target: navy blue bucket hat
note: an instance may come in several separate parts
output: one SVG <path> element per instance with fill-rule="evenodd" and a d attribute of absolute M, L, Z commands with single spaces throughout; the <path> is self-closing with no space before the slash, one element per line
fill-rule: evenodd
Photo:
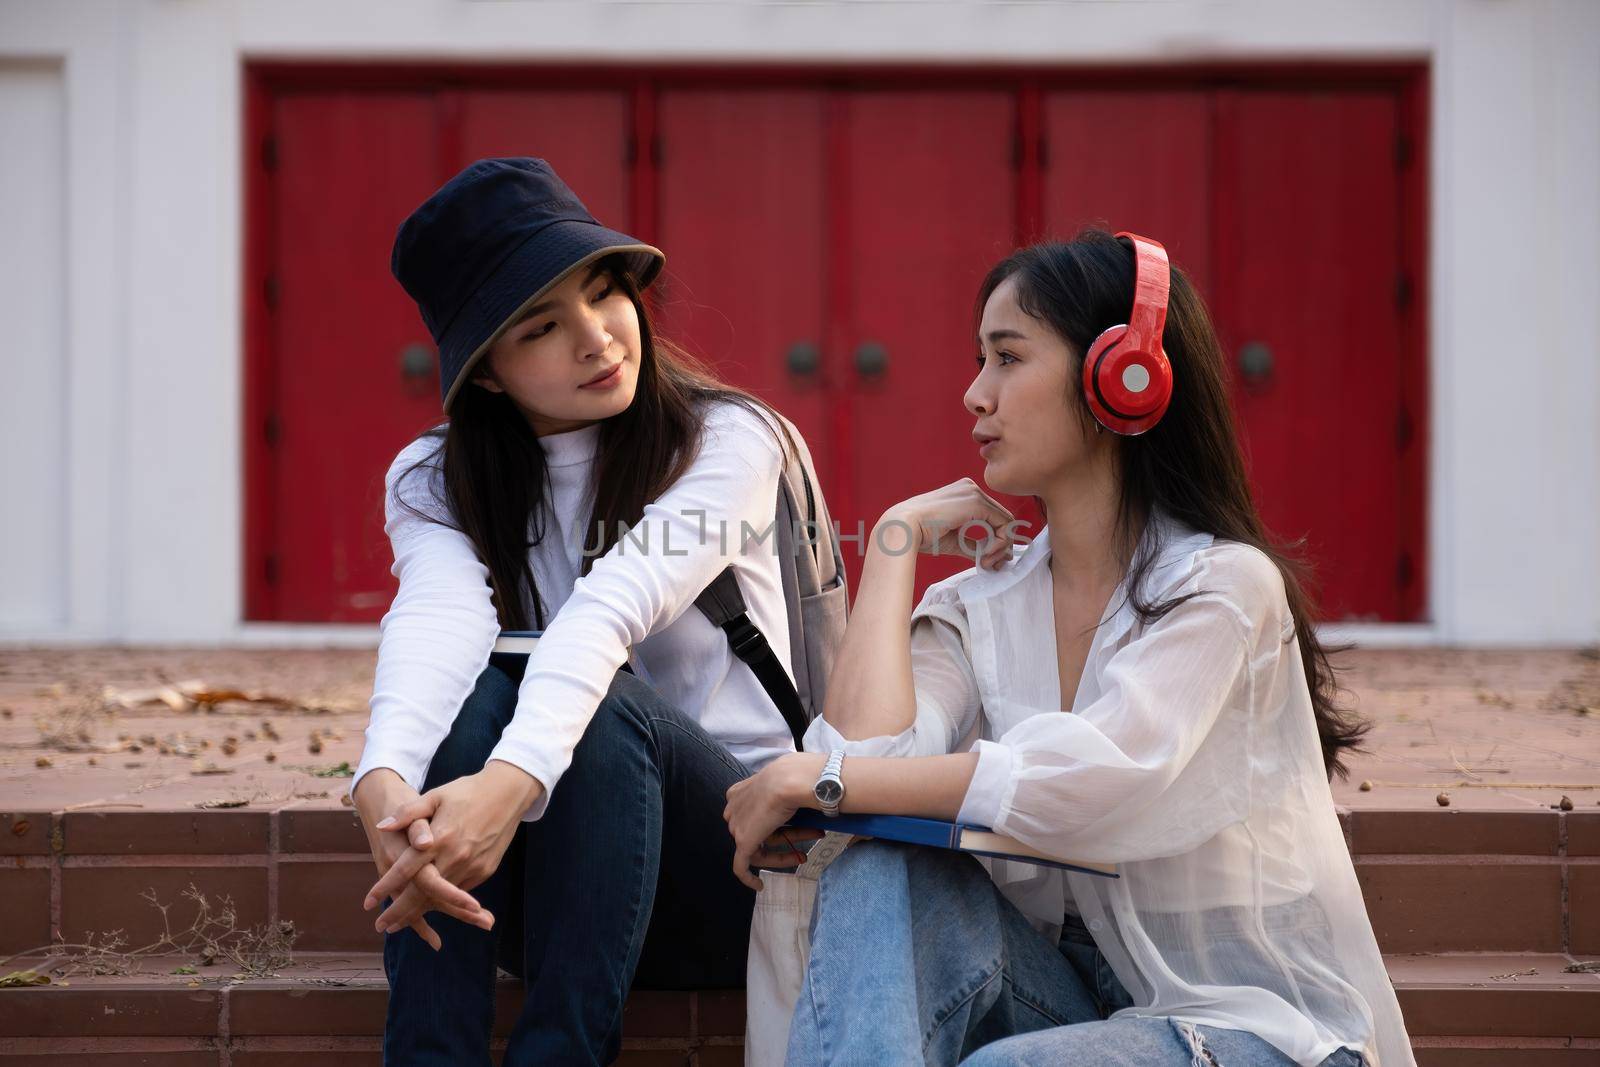
<path fill-rule="evenodd" d="M 519 316 L 575 270 L 609 255 L 620 255 L 642 291 L 657 277 L 666 258 L 659 249 L 601 225 L 544 159 L 519 157 L 478 160 L 456 175 L 415 210 L 399 227 L 391 258 L 391 272 L 417 304 L 438 349 L 442 401 L 446 414 L 479 358 Z"/>

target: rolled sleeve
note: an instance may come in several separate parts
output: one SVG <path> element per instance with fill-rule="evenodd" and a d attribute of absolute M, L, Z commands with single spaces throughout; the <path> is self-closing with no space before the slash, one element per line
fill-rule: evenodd
<path fill-rule="evenodd" d="M 980 740 L 973 746 L 979 759 L 956 820 L 963 825 L 991 828 L 1000 821 L 1003 802 L 1011 781 L 1011 750 L 1006 745 Z"/>
<path fill-rule="evenodd" d="M 916 724 L 900 733 L 854 740 L 847 739 L 822 717 L 812 721 L 803 737 L 804 749 L 809 752 L 829 753 L 840 752 L 846 755 L 868 757 L 902 757 L 915 754 Z"/>

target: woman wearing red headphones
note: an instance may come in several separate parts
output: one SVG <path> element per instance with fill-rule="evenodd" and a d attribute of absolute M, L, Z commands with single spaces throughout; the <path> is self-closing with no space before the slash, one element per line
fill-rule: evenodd
<path fill-rule="evenodd" d="M 820 878 L 807 972 L 789 1035 L 789 1064 L 896 1064 L 1405 1065 L 1413 1058 L 1335 814 L 1328 781 L 1365 727 L 1340 706 L 1299 564 L 1270 543 L 1252 500 L 1226 390 L 1222 353 L 1200 298 L 1153 240 L 1089 231 L 1072 242 L 1027 247 L 995 266 L 981 288 L 977 376 L 963 397 L 991 490 L 1038 497 L 1049 524 L 1015 552 L 1013 514 L 967 479 L 901 502 L 883 515 L 870 541 L 848 630 L 805 752 L 780 758 L 728 792 L 737 876 L 771 859 L 762 846 L 798 807 L 922 816 L 997 829 L 1050 856 L 1118 865 L 1118 879 L 883 841 L 856 842 Z M 912 611 L 915 560 L 917 552 L 967 551 L 979 565 L 931 587 Z M 990 532 L 975 549 L 961 537 L 969 526 Z"/>

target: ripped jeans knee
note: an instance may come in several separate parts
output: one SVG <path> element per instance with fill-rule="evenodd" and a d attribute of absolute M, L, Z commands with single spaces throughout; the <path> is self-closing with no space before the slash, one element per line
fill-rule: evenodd
<path fill-rule="evenodd" d="M 1211 1051 L 1206 1047 L 1202 1033 L 1197 1025 L 1173 1018 L 1167 1019 L 1176 1032 L 1179 1039 L 1188 1050 L 1192 1058 L 1190 1067 L 1222 1067 Z"/>

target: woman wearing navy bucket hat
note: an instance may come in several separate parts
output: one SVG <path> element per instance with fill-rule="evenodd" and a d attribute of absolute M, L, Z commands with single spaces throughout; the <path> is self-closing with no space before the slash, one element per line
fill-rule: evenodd
<path fill-rule="evenodd" d="M 400 225 L 391 266 L 437 340 L 446 422 L 402 449 L 386 476 L 386 523 L 400 589 L 382 624 L 369 729 L 351 790 L 381 875 L 364 904 L 378 913 L 391 992 L 384 1041 L 386 1064 L 488 1064 L 497 959 L 526 980 L 526 995 L 506 1050 L 505 1064 L 607 1064 L 619 1054 L 622 1005 L 631 986 L 698 988 L 742 985 L 754 893 L 728 873 L 734 847 L 721 819 L 727 788 L 794 746 L 784 717 L 693 601 L 718 573 L 732 565 L 757 626 L 785 651 L 788 617 L 773 547 L 715 531 L 769 527 L 791 428 L 764 403 L 725 384 L 654 335 L 641 297 L 665 259 L 659 249 L 600 225 L 543 159 L 480 159 L 442 187 Z M 527 662 L 492 652 L 500 630 L 544 631 Z"/>

